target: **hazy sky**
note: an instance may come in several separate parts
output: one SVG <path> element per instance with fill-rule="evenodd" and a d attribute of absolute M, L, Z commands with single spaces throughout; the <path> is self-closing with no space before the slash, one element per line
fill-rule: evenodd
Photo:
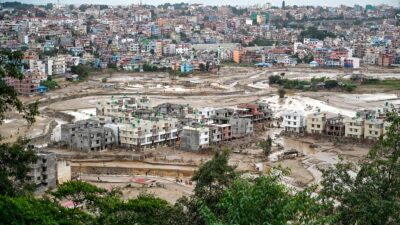
<path fill-rule="evenodd" d="M 399 6 L 399 0 L 332 0 L 328 1 L 320 0 L 286 0 L 286 5 L 311 5 L 334 6 L 340 5 L 342 4 L 351 6 L 355 4 L 365 5 L 366 4 L 386 4 L 394 6 Z M 269 2 L 280 7 L 282 0 L 272 0 L 268 1 L 262 0 L 221 0 L 217 1 L 213 0 L 142 0 L 142 4 L 149 4 L 156 5 L 165 3 L 169 2 L 170 3 L 184 2 L 193 3 L 200 3 L 212 5 L 224 5 L 228 4 L 233 5 L 250 5 L 258 3 L 265 4 L 263 3 Z M 139 3 L 141 0 L 59 0 L 61 4 L 98 4 L 121 5 L 125 5 L 135 3 Z M 34 4 L 57 3 L 57 0 L 18 0 L 21 2 Z M 0 2 L 11 1 L 15 1 L 13 0 L 0 0 Z"/>

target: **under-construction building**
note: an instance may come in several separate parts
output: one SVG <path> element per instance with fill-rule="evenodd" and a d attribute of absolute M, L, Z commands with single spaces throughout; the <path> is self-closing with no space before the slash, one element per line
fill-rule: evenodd
<path fill-rule="evenodd" d="M 36 187 L 36 192 L 41 193 L 49 189 L 56 187 L 56 165 L 57 167 L 56 155 L 55 153 L 45 152 L 40 152 L 40 151 L 36 153 L 37 159 L 36 163 L 31 165 L 31 170 L 28 175 L 33 183 Z"/>
<path fill-rule="evenodd" d="M 69 148 L 74 149 L 80 150 L 86 152 L 97 151 L 112 148 L 116 142 L 116 138 L 113 129 L 106 127 L 101 126 L 99 121 L 91 119 L 79 121 L 71 124 L 65 124 L 61 125 L 61 144 L 63 144 Z"/>

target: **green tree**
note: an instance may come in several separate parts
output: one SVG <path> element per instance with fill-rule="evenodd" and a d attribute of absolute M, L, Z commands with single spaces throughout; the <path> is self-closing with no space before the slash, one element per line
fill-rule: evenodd
<path fill-rule="evenodd" d="M 72 181 L 61 184 L 56 191 L 51 194 L 58 200 L 72 200 L 75 209 L 77 206 L 88 206 L 93 205 L 99 195 L 103 194 L 107 191 L 103 188 L 99 188 L 91 184 L 81 181 Z"/>
<path fill-rule="evenodd" d="M 8 50 L 0 49 L 0 125 L 5 118 L 5 113 L 9 110 L 14 109 L 23 114 L 28 123 L 31 124 L 35 122 L 35 116 L 39 114 L 38 107 L 38 102 L 28 104 L 24 104 L 18 97 L 17 91 L 12 87 L 7 85 L 5 79 L 17 79 L 22 80 L 24 77 L 22 71 L 23 66 L 22 59 L 23 56 L 21 52 L 17 51 L 16 52 L 12 52 Z"/>
<path fill-rule="evenodd" d="M 205 72 L 206 71 L 206 67 L 205 67 L 204 63 L 200 63 L 199 66 L 200 71 Z"/>
<path fill-rule="evenodd" d="M 338 216 L 335 224 L 365 224 L 367 225 L 400 224 L 400 142 L 400 117 L 397 115 L 389 115 L 388 122 L 392 123 L 384 138 L 383 135 L 374 147 L 369 152 L 359 165 L 347 162 L 340 162 L 332 168 L 323 171 L 323 175 L 321 195 L 327 200 L 338 202 L 337 207 L 333 210 Z"/>
<path fill-rule="evenodd" d="M 80 64 L 77 66 L 72 66 L 71 68 L 71 72 L 76 74 L 78 75 L 80 80 L 84 80 L 87 79 L 87 78 L 90 74 L 91 70 L 89 66 L 87 65 Z"/>
<path fill-rule="evenodd" d="M 219 224 L 224 225 L 235 224 L 239 225 L 256 224 L 310 224 L 330 224 L 332 217 L 324 215 L 327 209 L 329 209 L 328 205 L 320 204 L 318 198 L 312 196 L 313 188 L 295 192 L 281 183 L 281 175 L 270 175 L 266 176 L 262 176 L 254 180 L 246 179 L 236 179 L 230 187 L 226 191 L 217 205 L 218 213 L 206 207 L 203 208 L 202 212 L 207 221 L 206 224 Z"/>
<path fill-rule="evenodd" d="M 203 198 L 203 200 L 213 202 L 218 199 L 218 198 L 224 190 L 233 180 L 237 175 L 234 171 L 235 167 L 228 165 L 229 155 L 229 150 L 223 150 L 225 151 L 215 153 L 213 158 L 202 166 L 198 170 L 193 177 L 192 180 L 196 182 L 196 186 L 194 190 L 196 196 Z"/>
<path fill-rule="evenodd" d="M 286 93 L 286 92 L 284 88 L 280 88 L 278 91 L 279 98 L 284 98 Z"/>
<path fill-rule="evenodd" d="M 186 214 L 186 219 L 192 223 L 190 224 L 205 224 L 206 220 L 203 210 L 205 208 L 212 210 L 216 210 L 216 206 L 223 195 L 227 187 L 231 185 L 231 184 L 238 175 L 234 170 L 235 167 L 228 165 L 229 155 L 229 150 L 227 149 L 221 152 L 216 152 L 211 160 L 202 165 L 192 178 L 196 182 L 196 186 L 194 190 L 194 195 L 189 197 L 184 197 L 178 200 L 178 205 L 187 209 Z"/>
<path fill-rule="evenodd" d="M 135 199 L 130 199 L 126 202 L 121 200 L 113 200 L 110 205 L 109 203 L 107 208 L 103 208 L 97 219 L 97 224 L 134 224 L 147 225 L 160 224 L 171 225 L 190 224 L 185 222 L 185 216 L 182 208 L 171 205 L 166 201 L 146 193 L 142 193 Z"/>
<path fill-rule="evenodd" d="M 30 165 L 36 162 L 36 156 L 33 150 L 29 148 L 25 150 L 25 146 L 27 143 L 27 141 L 19 139 L 16 143 L 10 144 L 6 143 L 4 144 L 0 144 L 0 195 L 15 196 L 25 194 L 34 191 L 34 186 L 31 181 L 28 173 L 31 169 Z"/>
<path fill-rule="evenodd" d="M 339 86 L 338 81 L 334 80 L 326 80 L 325 83 L 325 88 L 330 89 L 331 89 L 335 88 Z"/>
<path fill-rule="evenodd" d="M 31 224 L 44 225 L 53 225 L 58 224 L 71 225 L 90 224 L 94 222 L 93 217 L 82 211 L 76 211 L 62 207 L 58 204 L 47 199 L 39 199 L 29 196 L 12 197 L 6 196 L 0 196 L 0 217 L 1 219 L 0 224 L 9 225 Z"/>
<path fill-rule="evenodd" d="M 56 81 L 52 80 L 51 76 L 49 76 L 47 80 L 41 82 L 41 85 L 45 86 L 50 90 L 52 90 L 58 88 L 58 83 Z"/>
<path fill-rule="evenodd" d="M 260 146 L 263 150 L 264 155 L 267 157 L 271 154 L 272 150 L 272 140 L 270 136 L 268 135 L 267 139 L 265 140 L 260 141 L 259 146 L 260 144 Z"/>

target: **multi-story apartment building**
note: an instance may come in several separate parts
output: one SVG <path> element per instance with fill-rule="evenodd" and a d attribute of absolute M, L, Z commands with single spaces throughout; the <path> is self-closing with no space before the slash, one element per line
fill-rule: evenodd
<path fill-rule="evenodd" d="M 283 121 L 283 125 L 285 132 L 288 132 L 301 133 L 305 132 L 306 122 L 306 117 L 304 113 L 305 112 L 295 111 L 286 111 L 282 113 Z"/>
<path fill-rule="evenodd" d="M 307 133 L 314 134 L 321 134 L 325 132 L 326 118 L 326 113 L 316 112 L 318 113 L 312 113 L 308 115 L 307 116 L 307 122 L 306 129 Z"/>
<path fill-rule="evenodd" d="M 211 124 L 209 125 L 208 125 L 210 133 L 210 139 L 209 137 L 210 143 L 211 144 L 217 144 L 223 141 L 231 140 L 232 138 L 232 129 L 230 124 Z"/>
<path fill-rule="evenodd" d="M 56 163 L 57 165 L 56 158 L 56 154 L 54 153 L 46 152 L 42 152 L 40 151 L 36 153 L 37 159 L 35 163 L 31 165 L 31 170 L 28 174 L 31 180 L 36 186 L 36 190 L 38 193 L 42 193 L 50 188 L 55 188 L 56 186 Z"/>
<path fill-rule="evenodd" d="M 93 119 L 89 119 L 76 122 L 72 124 L 61 124 L 61 143 L 69 148 L 73 149 L 77 149 L 86 152 L 104 150 L 102 149 L 112 148 L 115 143 L 115 136 L 114 131 L 110 128 L 106 127 L 102 127 L 98 121 Z"/>
<path fill-rule="evenodd" d="M 155 147 L 161 144 L 175 143 L 179 136 L 180 129 L 178 121 L 176 118 L 169 118 L 167 119 L 145 120 L 139 120 L 133 121 L 129 124 L 118 124 L 119 128 L 119 136 L 120 144 L 125 147 L 132 148 L 138 150 L 142 149 L 146 147 Z"/>
<path fill-rule="evenodd" d="M 364 136 L 364 119 L 359 117 L 354 117 L 352 118 L 347 118 L 344 120 L 345 126 L 345 135 L 346 137 L 359 138 L 363 138 Z"/>
<path fill-rule="evenodd" d="M 139 110 L 148 110 L 149 108 L 150 100 L 146 97 L 138 98 L 132 98 L 124 96 L 122 97 L 111 97 L 111 99 L 106 100 L 98 102 L 96 108 L 97 115 L 104 116 L 110 116 L 114 117 L 121 123 L 129 121 L 132 116 L 132 114 Z"/>
<path fill-rule="evenodd" d="M 183 150 L 192 151 L 197 151 L 206 148 L 208 148 L 210 143 L 210 133 L 209 135 L 210 129 L 207 127 L 192 127 L 186 126 L 188 127 L 184 127 L 182 131 L 180 148 Z"/>
<path fill-rule="evenodd" d="M 340 116 L 328 118 L 326 119 L 325 132 L 325 133 L 330 136 L 344 136 L 345 134 L 345 130 L 344 117 Z"/>
<path fill-rule="evenodd" d="M 39 93 L 40 91 L 39 89 L 41 81 L 47 80 L 45 79 L 48 77 L 38 71 L 27 71 L 21 80 L 16 78 L 8 77 L 2 78 L 8 86 L 10 86 L 14 88 L 19 94 L 26 95 L 33 95 Z"/>
<path fill-rule="evenodd" d="M 199 113 L 199 116 L 201 116 L 201 118 L 207 121 L 212 120 L 212 119 L 215 115 L 216 111 L 215 108 L 209 107 L 202 107 L 204 108 L 200 108 L 198 109 Z"/>
<path fill-rule="evenodd" d="M 254 133 L 253 126 L 253 122 L 251 118 L 244 118 L 236 115 L 234 116 L 229 118 L 229 122 L 227 122 L 231 125 L 232 135 L 233 138 L 239 138 L 251 135 Z"/>
<path fill-rule="evenodd" d="M 66 61 L 65 56 L 59 55 L 57 56 L 52 58 L 48 58 L 47 60 L 47 64 L 46 71 L 48 75 L 60 75 L 65 74 L 66 70 Z"/>
<path fill-rule="evenodd" d="M 384 121 L 381 119 L 368 119 L 364 121 L 364 138 L 367 139 L 378 140 L 379 137 L 384 134 Z"/>

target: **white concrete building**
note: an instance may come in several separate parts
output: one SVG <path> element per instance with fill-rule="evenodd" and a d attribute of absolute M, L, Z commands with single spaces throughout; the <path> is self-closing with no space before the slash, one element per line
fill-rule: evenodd
<path fill-rule="evenodd" d="M 133 121 L 129 124 L 118 124 L 119 128 L 119 136 L 120 144 L 125 147 L 139 149 L 146 147 L 155 147 L 161 144 L 172 142 L 177 140 L 178 136 L 178 120 L 174 118 L 170 118 L 168 119 L 161 119 L 156 121 L 146 120 L 139 120 Z"/>
<path fill-rule="evenodd" d="M 305 131 L 306 123 L 306 116 L 304 112 L 300 111 L 286 111 L 282 114 L 283 120 L 283 126 L 285 131 L 288 132 L 302 133 Z"/>
<path fill-rule="evenodd" d="M 204 108 L 199 108 L 198 110 L 199 116 L 203 119 L 207 120 L 211 120 L 211 118 L 215 116 L 215 108 L 211 107 L 202 107 Z"/>

